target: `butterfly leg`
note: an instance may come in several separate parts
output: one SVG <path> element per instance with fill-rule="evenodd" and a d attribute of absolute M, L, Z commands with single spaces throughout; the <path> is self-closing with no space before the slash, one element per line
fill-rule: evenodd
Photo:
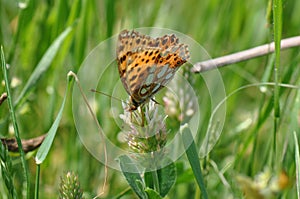
<path fill-rule="evenodd" d="M 144 109 L 144 105 L 142 105 L 138 108 L 140 108 L 141 119 L 141 123 L 140 126 L 143 127 L 144 127 L 145 123 L 145 114 L 143 110 Z"/>

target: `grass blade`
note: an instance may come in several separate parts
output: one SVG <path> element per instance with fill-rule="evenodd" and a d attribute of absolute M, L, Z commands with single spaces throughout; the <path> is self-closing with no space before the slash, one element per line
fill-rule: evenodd
<path fill-rule="evenodd" d="M 204 180 L 202 174 L 200 163 L 196 146 L 189 128 L 186 124 L 185 126 L 182 127 L 181 132 L 183 142 L 186 152 L 186 154 L 190 163 L 192 169 L 197 182 L 200 189 L 202 193 L 203 198 L 206 199 L 208 198 L 208 195 L 205 187 Z"/>
<path fill-rule="evenodd" d="M 282 1 L 280 0 L 275 0 L 273 3 L 273 7 L 274 27 L 274 33 L 275 53 L 275 65 L 274 76 L 274 80 L 276 84 L 274 91 L 274 114 L 275 118 L 278 118 L 280 116 L 279 97 L 279 86 L 278 86 L 280 79 L 279 75 L 280 73 L 280 50 L 281 44 L 282 24 Z"/>
<path fill-rule="evenodd" d="M 22 144 L 19 132 L 19 130 L 15 113 L 10 90 L 10 83 L 8 79 L 8 77 L 5 59 L 3 48 L 1 45 L 1 53 L 0 58 L 1 62 L 1 66 L 5 83 L 7 93 L 8 107 L 9 105 L 10 115 L 11 117 L 15 135 L 17 142 L 21 158 L 22 166 L 24 171 L 24 175 L 26 182 L 27 194 L 27 198 L 29 198 L 30 194 L 30 179 L 28 175 L 29 172 L 28 167 L 26 163 L 25 154 L 23 150 Z"/>
<path fill-rule="evenodd" d="M 274 34 L 275 52 L 275 56 L 274 77 L 275 86 L 274 91 L 274 121 L 273 140 L 273 144 L 274 158 L 275 156 L 276 158 L 277 150 L 276 144 L 277 136 L 278 126 L 280 114 L 279 98 L 280 93 L 280 89 L 279 85 L 280 81 L 280 75 L 279 77 L 280 71 L 280 50 L 281 44 L 282 24 L 282 1 L 280 0 L 274 0 L 273 3 L 273 9 L 274 29 Z M 275 158 L 272 159 L 276 162 Z"/>
<path fill-rule="evenodd" d="M 297 136 L 295 130 L 294 132 L 295 148 L 295 154 L 296 170 L 296 185 L 297 193 L 297 197 L 300 198 L 300 158 L 299 145 Z"/>
<path fill-rule="evenodd" d="M 6 190 L 2 189 L 5 187 L 1 187 L 1 191 L 2 195 L 7 194 L 11 197 L 9 198 L 17 198 L 17 193 L 16 189 L 14 185 L 14 181 L 13 177 L 15 173 L 13 169 L 12 159 L 11 158 L 8 152 L 8 150 L 1 142 L 0 144 L 0 170 L 2 175 L 1 178 L 4 185 L 5 183 Z M 7 192 L 9 193 L 6 193 Z"/>
<path fill-rule="evenodd" d="M 21 92 L 21 93 L 15 103 L 15 107 L 18 107 L 23 99 L 30 90 L 35 86 L 37 82 L 41 77 L 48 69 L 54 59 L 54 58 L 56 54 L 60 48 L 61 44 L 71 31 L 72 29 L 73 28 L 69 27 L 62 33 L 60 35 L 52 44 L 48 49 L 44 55 L 31 75 L 29 79 Z"/>
<path fill-rule="evenodd" d="M 69 90 L 71 85 L 70 76 L 68 76 L 67 87 L 66 89 L 64 98 L 61 106 L 57 116 L 54 122 L 49 130 L 47 135 L 45 139 L 37 152 L 35 159 L 36 163 L 36 164 L 40 164 L 44 161 L 47 156 L 52 144 L 58 128 L 60 121 L 62 117 L 63 111 L 68 93 L 68 89 Z"/>

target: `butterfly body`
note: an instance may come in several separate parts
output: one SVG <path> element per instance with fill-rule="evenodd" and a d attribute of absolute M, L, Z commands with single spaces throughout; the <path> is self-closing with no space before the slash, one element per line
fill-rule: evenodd
<path fill-rule="evenodd" d="M 149 37 L 151 36 L 143 35 L 134 31 L 123 30 L 119 35 L 117 45 L 117 56 L 118 68 L 121 80 L 125 89 L 130 96 L 130 100 L 129 111 L 135 111 L 140 105 L 144 104 L 151 99 L 151 97 L 166 85 L 174 76 L 179 67 L 186 62 L 189 57 L 189 53 L 187 45 L 180 43 L 178 38 L 174 34 L 156 38 L 156 39 Z"/>

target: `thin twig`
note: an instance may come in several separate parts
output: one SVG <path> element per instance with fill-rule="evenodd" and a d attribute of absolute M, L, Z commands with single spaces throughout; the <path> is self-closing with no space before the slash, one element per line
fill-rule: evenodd
<path fill-rule="evenodd" d="M 241 51 L 237 53 L 232 54 L 217 58 L 200 62 L 195 63 L 193 69 L 192 67 L 192 72 L 197 73 L 198 73 L 210 70 L 221 67 L 227 65 L 243 61 L 250 59 L 268 54 L 274 52 L 274 42 L 271 42 L 271 43 L 252 48 L 247 50 Z M 281 50 L 286 49 L 288 48 L 300 46 L 300 36 L 295 36 L 297 37 L 293 37 L 281 40 Z"/>
<path fill-rule="evenodd" d="M 99 121 L 98 122 L 97 117 L 93 111 L 93 110 L 90 105 L 82 87 L 81 86 L 80 82 L 76 74 L 72 71 L 71 70 L 68 74 L 68 76 L 73 76 L 81 94 L 85 102 L 90 113 L 98 128 L 101 139 L 102 144 L 104 152 L 105 165 L 104 170 L 104 180 L 102 189 L 101 193 L 100 193 L 92 199 L 95 199 L 99 197 L 105 193 L 106 185 L 107 185 L 108 173 L 108 164 L 107 147 L 105 141 L 104 135 L 103 135 Z M 92 89 L 93 92 L 96 92 L 96 90 Z"/>

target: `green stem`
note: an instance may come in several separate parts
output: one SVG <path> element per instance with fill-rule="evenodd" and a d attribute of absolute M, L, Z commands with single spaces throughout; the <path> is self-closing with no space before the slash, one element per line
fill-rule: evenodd
<path fill-rule="evenodd" d="M 35 199 L 38 199 L 39 197 L 39 186 L 40 172 L 40 164 L 37 164 L 36 174 L 35 189 Z"/>
<path fill-rule="evenodd" d="M 155 191 L 158 193 L 160 193 L 159 180 L 158 179 L 157 170 L 153 171 L 151 171 L 153 182 Z"/>
<path fill-rule="evenodd" d="M 277 136 L 276 136 L 278 125 L 278 118 L 280 117 L 279 96 L 279 88 L 280 75 L 279 77 L 280 71 L 280 50 L 281 44 L 282 24 L 282 0 L 274 0 L 273 3 L 273 7 L 274 27 L 274 32 L 275 52 L 275 57 L 274 78 L 275 83 L 274 94 L 274 120 L 273 147 L 275 158 L 276 156 L 276 144 Z"/>
<path fill-rule="evenodd" d="M 29 199 L 30 195 L 30 179 L 28 175 L 29 172 L 28 167 L 26 163 L 25 154 L 23 150 L 22 144 L 19 132 L 17 121 L 15 113 L 14 108 L 12 101 L 10 87 L 10 83 L 8 80 L 8 76 L 5 59 L 4 54 L 3 48 L 1 45 L 1 64 L 3 72 L 4 79 L 7 93 L 7 99 L 10 113 L 12 120 L 14 131 L 20 154 L 22 166 L 23 168 L 26 182 L 27 194 L 27 198 Z"/>

